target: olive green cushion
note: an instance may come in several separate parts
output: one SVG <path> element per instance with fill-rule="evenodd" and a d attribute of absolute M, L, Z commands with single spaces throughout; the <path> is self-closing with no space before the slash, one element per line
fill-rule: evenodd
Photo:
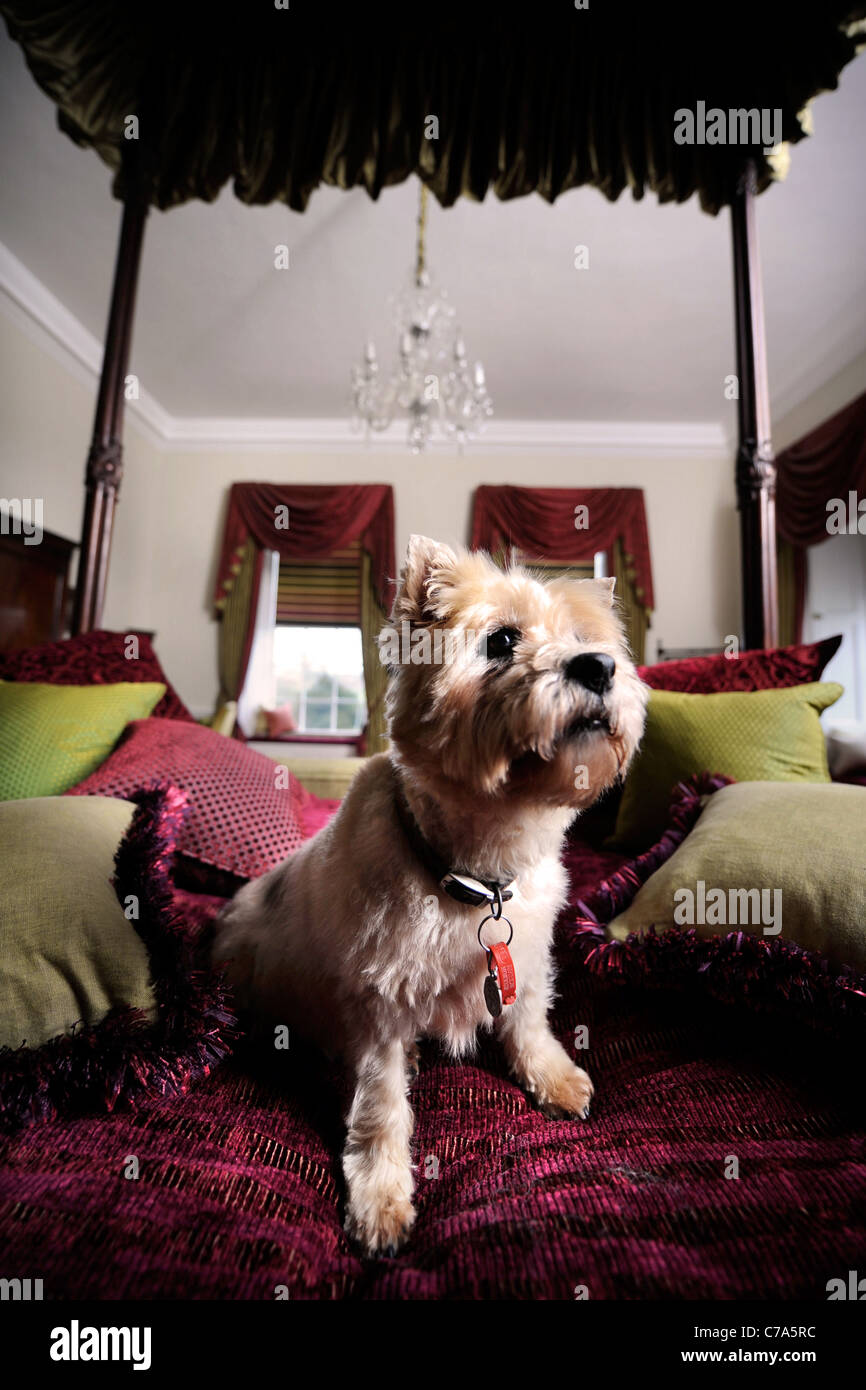
<path fill-rule="evenodd" d="M 613 846 L 644 850 L 664 833 L 673 789 L 681 781 L 701 772 L 719 773 L 739 781 L 830 782 L 825 739 L 819 716 L 843 694 L 842 685 L 817 682 L 778 690 L 692 694 L 653 690 L 649 697 L 646 726 L 641 748 L 627 775 L 612 842 Z"/>
<path fill-rule="evenodd" d="M 146 948 L 120 904 L 111 883 L 114 854 L 129 825 L 135 807 L 129 802 L 108 797 L 57 797 L 4 802 L 0 807 L 0 1046 L 36 1048 L 80 1021 L 95 1025 L 116 1005 L 128 1004 L 145 1011 L 152 1020 L 156 1014 Z"/>
<path fill-rule="evenodd" d="M 652 927 L 659 931 L 692 927 L 703 938 L 742 928 L 767 940 L 785 939 L 862 971 L 866 969 L 866 788 L 839 784 L 761 782 L 737 782 L 710 795 L 695 825 L 671 858 L 649 877 L 628 908 L 609 923 L 608 936 L 617 940 Z M 765 891 L 759 902 L 754 890 Z M 724 898 L 710 896 L 720 889 Z M 748 901 L 742 894 L 752 889 Z"/>
<path fill-rule="evenodd" d="M 57 686 L 40 683 L 0 681 L 0 801 L 59 795 L 82 780 L 105 761 L 129 721 L 148 717 L 166 692 L 165 684 L 154 682 L 77 686 Z"/>

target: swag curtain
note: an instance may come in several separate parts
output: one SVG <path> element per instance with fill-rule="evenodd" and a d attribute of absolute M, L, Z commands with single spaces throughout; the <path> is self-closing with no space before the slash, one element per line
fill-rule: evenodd
<path fill-rule="evenodd" d="M 630 641 L 637 662 L 643 660 L 645 636 L 654 602 L 649 543 L 643 489 L 592 488 L 580 489 L 483 486 L 475 491 L 471 543 L 473 549 L 485 549 L 494 555 L 515 546 L 529 559 L 542 559 L 565 564 L 590 561 L 597 550 L 609 552 Z"/>
<path fill-rule="evenodd" d="M 777 457 L 777 551 L 779 566 L 781 641 L 801 641 L 807 574 L 807 548 L 825 541 L 832 532 L 828 530 L 829 506 L 835 498 L 848 514 L 850 493 L 860 500 L 866 495 L 866 392 Z"/>
<path fill-rule="evenodd" d="M 361 572 L 361 598 L 360 613 L 368 718 L 366 752 L 378 752 L 385 746 L 384 691 L 387 676 L 378 656 L 377 638 L 391 605 L 395 558 L 393 492 L 389 485 L 279 485 L 260 483 L 236 483 L 231 488 L 214 595 L 215 610 L 222 619 L 219 644 L 219 670 L 222 699 L 238 699 L 246 677 L 252 645 L 264 550 L 276 551 L 284 562 L 322 559 L 357 542 L 360 546 Z"/>

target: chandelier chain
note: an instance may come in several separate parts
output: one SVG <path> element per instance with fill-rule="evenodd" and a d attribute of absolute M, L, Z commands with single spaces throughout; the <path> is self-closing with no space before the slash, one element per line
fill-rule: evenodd
<path fill-rule="evenodd" d="M 426 267 L 426 234 L 428 189 L 425 183 L 420 182 L 420 196 L 417 229 L 416 284 L 420 284 Z"/>

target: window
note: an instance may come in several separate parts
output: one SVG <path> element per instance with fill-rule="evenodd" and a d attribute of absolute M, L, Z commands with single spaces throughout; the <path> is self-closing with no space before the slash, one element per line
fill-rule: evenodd
<path fill-rule="evenodd" d="M 362 730 L 367 718 L 360 628 L 355 626 L 308 626 L 277 623 L 274 634 L 274 666 L 277 706 L 290 704 L 298 732 L 313 735 L 344 735 L 355 738 Z"/>
<path fill-rule="evenodd" d="M 511 546 L 511 563 L 520 564 L 538 572 L 541 577 L 548 578 L 570 577 L 576 579 L 603 578 L 609 575 L 607 552 L 601 551 L 595 552 L 592 560 L 564 564 L 543 559 L 537 559 L 527 556 L 515 546 Z"/>

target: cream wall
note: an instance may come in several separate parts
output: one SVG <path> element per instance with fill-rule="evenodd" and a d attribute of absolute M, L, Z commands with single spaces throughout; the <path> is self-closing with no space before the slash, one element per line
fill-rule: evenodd
<path fill-rule="evenodd" d="M 645 490 L 656 595 L 656 610 L 649 638 L 650 658 L 660 637 L 667 646 L 714 646 L 739 628 L 739 562 L 732 459 L 724 453 L 704 458 L 579 455 L 541 451 L 537 454 L 468 452 L 462 458 L 437 451 L 422 459 L 400 452 L 369 450 L 304 454 L 271 451 L 187 452 L 161 450 L 130 421 L 127 431 L 124 481 L 115 531 L 105 619 L 106 627 L 153 629 L 165 669 L 194 713 L 210 712 L 216 695 L 216 627 L 210 609 L 219 539 L 229 485 L 236 480 L 321 483 L 380 482 L 394 486 L 398 555 L 414 530 L 454 543 L 468 540 L 473 489 L 484 482 L 548 486 L 640 486 Z M 43 496 L 46 528 L 77 539 L 80 524 L 84 459 L 91 429 L 94 387 L 83 372 L 73 373 L 18 326 L 0 317 L 0 496 Z"/>
<path fill-rule="evenodd" d="M 85 462 L 91 435 L 96 388 L 92 377 L 82 368 L 74 371 L 0 313 L 0 496 L 42 498 L 45 529 L 78 541 L 83 510 Z M 123 503 L 118 512 L 113 541 L 113 558 L 107 602 L 106 626 L 146 626 L 150 584 L 148 488 L 154 450 L 134 427 L 126 432 Z"/>
<path fill-rule="evenodd" d="M 777 455 L 837 413 L 866 390 L 866 352 L 852 361 L 843 371 L 834 376 L 773 424 L 773 445 Z"/>

